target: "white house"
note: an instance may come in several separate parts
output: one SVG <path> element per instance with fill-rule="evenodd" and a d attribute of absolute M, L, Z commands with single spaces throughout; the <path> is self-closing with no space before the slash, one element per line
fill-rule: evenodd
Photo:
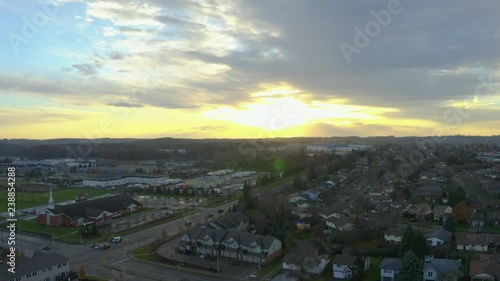
<path fill-rule="evenodd" d="M 442 245 L 447 245 L 451 241 L 452 233 L 443 229 L 440 229 L 426 235 L 427 242 L 429 246 L 433 246 L 434 247 Z"/>
<path fill-rule="evenodd" d="M 349 279 L 352 275 L 352 273 L 350 267 L 354 265 L 357 257 L 356 256 L 340 255 L 336 255 L 333 261 L 333 276 L 334 278 L 345 279 Z M 366 258 L 362 258 L 365 266 L 365 272 L 370 266 L 370 257 L 364 257 Z"/>
<path fill-rule="evenodd" d="M 443 280 L 456 281 L 460 272 L 460 260 L 442 259 L 433 259 L 429 262 L 425 262 L 423 268 L 423 281 L 439 281 Z"/>
<path fill-rule="evenodd" d="M 456 237 L 456 244 L 457 250 L 462 251 L 470 251 L 487 252 L 489 243 L 487 236 L 483 234 L 470 233 L 467 233 L 463 234 L 457 234 Z"/>
<path fill-rule="evenodd" d="M 406 229 L 406 227 L 400 226 L 392 229 L 390 229 L 384 233 L 384 243 L 387 244 L 397 244 L 401 243 L 402 239 L 403 239 L 403 235 Z"/>
<path fill-rule="evenodd" d="M 31 256 L 24 256 L 18 257 L 20 263 L 16 263 L 15 273 L 8 272 L 6 267 L 0 267 L 0 280 L 11 281 L 55 281 L 60 277 L 67 277 L 70 271 L 70 267 L 68 259 L 56 253 L 45 254 L 45 253 L 34 252 Z"/>
<path fill-rule="evenodd" d="M 422 280 L 427 281 L 440 281 L 445 280 L 456 281 L 460 272 L 460 260 L 440 259 L 430 259 L 425 262 L 423 266 Z M 393 281 L 397 280 L 399 274 L 402 266 L 402 259 L 385 258 L 382 263 L 380 267 L 380 281 Z"/>
<path fill-rule="evenodd" d="M 333 217 L 331 218 L 326 220 L 326 225 L 328 228 L 340 231 L 351 231 L 354 229 L 354 225 L 350 220 L 342 219 L 338 219 Z"/>
<path fill-rule="evenodd" d="M 436 221 L 443 220 L 444 221 L 447 216 L 452 214 L 452 207 L 445 205 L 436 205 L 433 210 L 434 216 L 434 220 L 438 220 Z"/>
<path fill-rule="evenodd" d="M 325 208 L 318 211 L 318 215 L 322 218 L 326 220 L 330 218 L 340 218 L 343 212 L 340 209 L 336 208 Z"/>
<path fill-rule="evenodd" d="M 381 276 L 380 280 L 383 281 L 395 281 L 397 278 L 401 269 L 402 263 L 402 259 L 386 258 L 385 258 L 381 264 L 380 267 L 380 276 Z"/>

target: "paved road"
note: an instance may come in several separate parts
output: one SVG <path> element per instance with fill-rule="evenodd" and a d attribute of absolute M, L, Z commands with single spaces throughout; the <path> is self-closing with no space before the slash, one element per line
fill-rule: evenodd
<path fill-rule="evenodd" d="M 124 280 L 129 281 L 135 280 L 140 281 L 163 281 L 178 280 L 180 276 L 187 278 L 194 281 L 209 280 L 235 280 L 221 276 L 210 276 L 203 273 L 194 273 L 186 270 L 146 263 L 135 259 L 131 257 L 130 253 L 133 249 L 159 239 L 164 235 L 167 237 L 179 233 L 185 229 L 185 222 L 190 220 L 193 224 L 205 222 L 209 213 L 217 216 L 217 210 L 221 209 L 226 210 L 234 204 L 234 201 L 217 207 L 204 209 L 197 213 L 189 216 L 157 226 L 145 229 L 135 233 L 123 237 L 123 242 L 113 246 L 109 250 L 103 251 L 104 250 L 92 249 L 84 240 L 84 245 L 65 244 L 57 241 L 53 242 L 50 238 L 26 235 L 22 234 L 17 234 L 17 248 L 29 251 L 35 250 L 40 251 L 43 245 L 47 245 L 52 248 L 56 252 L 70 259 L 71 269 L 78 272 L 80 267 L 84 266 L 88 274 L 96 275 L 104 277 L 110 280 L 120 280 L 120 272 L 125 276 Z M 6 242 L 7 233 L 0 231 L 0 242 Z"/>

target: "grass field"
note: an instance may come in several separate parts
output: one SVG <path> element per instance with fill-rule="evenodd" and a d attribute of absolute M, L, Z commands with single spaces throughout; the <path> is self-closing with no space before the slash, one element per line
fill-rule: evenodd
<path fill-rule="evenodd" d="M 49 191 L 42 193 L 16 192 L 15 200 L 16 206 L 16 210 L 47 205 L 49 198 Z M 90 197 L 95 196 L 103 195 L 109 193 L 116 193 L 108 190 L 100 190 L 88 188 L 69 188 L 63 190 L 53 191 L 53 198 L 56 203 L 70 200 L 74 200 L 75 196 L 79 194 L 87 193 Z M 0 202 L 7 202 L 7 189 L 0 190 Z M 0 207 L 0 212 L 7 212 L 7 204 L 2 204 Z"/>

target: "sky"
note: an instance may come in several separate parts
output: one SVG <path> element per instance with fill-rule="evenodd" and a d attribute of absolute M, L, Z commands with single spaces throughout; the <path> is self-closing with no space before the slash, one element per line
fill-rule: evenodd
<path fill-rule="evenodd" d="M 324 0 L 160 0 L 87 1 L 69 0 L 16 1 L 0 0 L 0 137 L 37 139 L 122 137 L 145 138 L 167 137 L 190 138 L 241 138 L 364 136 L 500 135 L 500 1 L 438 1 L 384 0 L 358 1 Z"/>

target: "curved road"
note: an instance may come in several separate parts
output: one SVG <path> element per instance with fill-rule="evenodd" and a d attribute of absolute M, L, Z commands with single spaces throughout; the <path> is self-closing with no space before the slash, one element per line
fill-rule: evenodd
<path fill-rule="evenodd" d="M 16 239 L 18 249 L 33 250 L 41 251 L 43 245 L 48 245 L 54 251 L 66 257 L 70 260 L 71 269 L 78 272 L 80 267 L 84 266 L 87 273 L 108 278 L 109 280 L 144 281 L 176 281 L 183 277 L 193 281 L 234 280 L 234 278 L 225 277 L 222 275 L 217 276 L 212 274 L 163 265 L 153 264 L 136 259 L 132 257 L 131 252 L 133 249 L 149 243 L 161 238 L 163 235 L 167 236 L 178 235 L 185 230 L 185 222 L 190 221 L 194 224 L 199 223 L 206 222 L 208 214 L 217 215 L 217 210 L 222 209 L 226 211 L 229 207 L 233 207 L 234 201 L 217 207 L 204 209 L 195 214 L 156 226 L 150 228 L 146 228 L 135 233 L 124 236 L 122 242 L 105 251 L 97 249 L 93 249 L 87 244 L 80 245 L 68 244 L 56 241 L 54 242 L 49 238 L 27 235 L 18 233 Z M 7 233 L 0 231 L 0 243 L 6 243 Z"/>

